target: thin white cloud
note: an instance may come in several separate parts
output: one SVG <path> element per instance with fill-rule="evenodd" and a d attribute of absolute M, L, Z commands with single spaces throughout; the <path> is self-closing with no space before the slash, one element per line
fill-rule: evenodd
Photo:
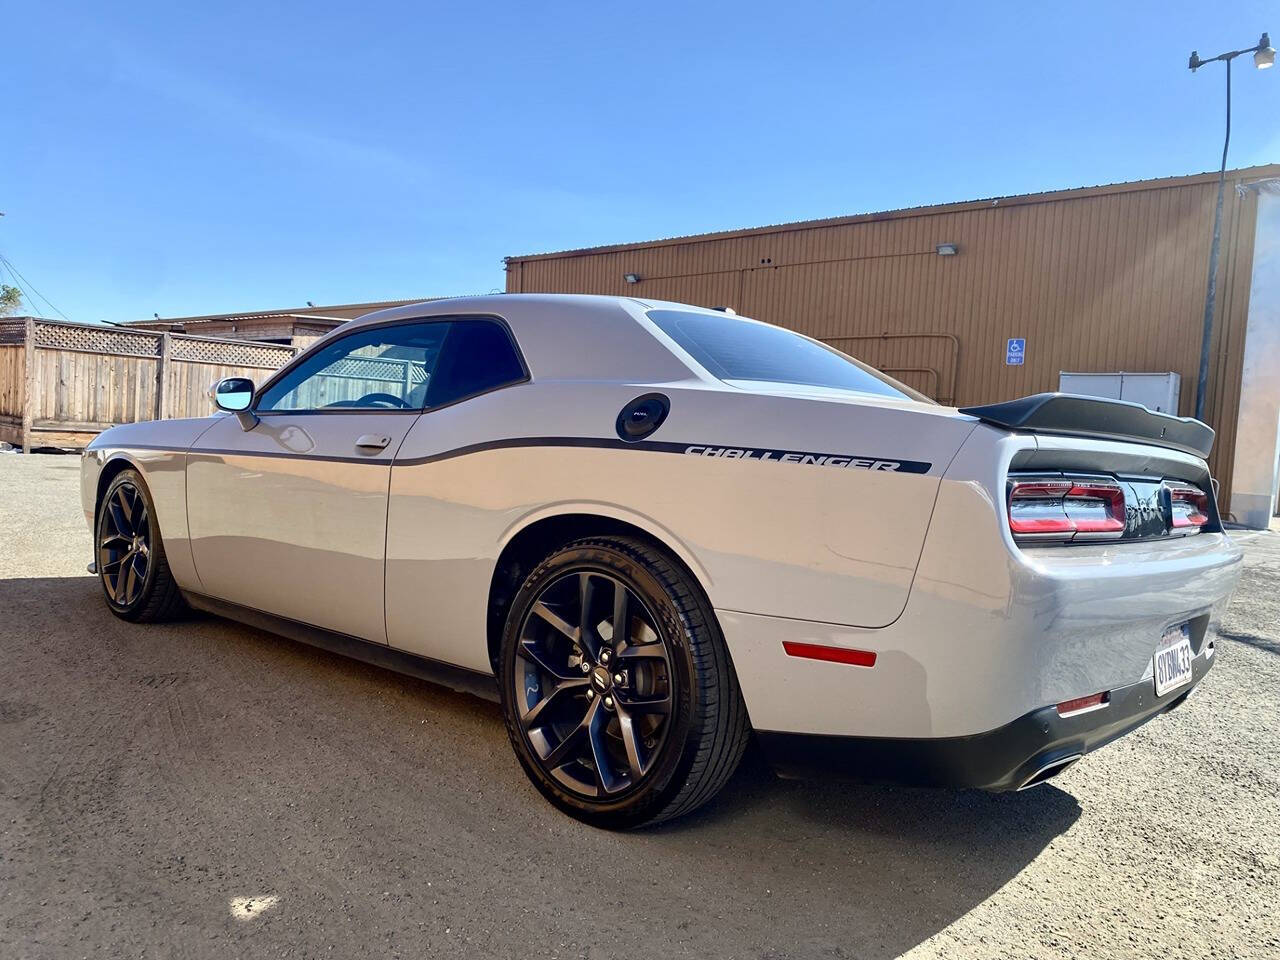
<path fill-rule="evenodd" d="M 124 83 L 197 112 L 201 124 L 212 124 L 227 136 L 242 139 L 248 137 L 283 148 L 310 162 L 321 160 L 327 164 L 384 177 L 395 177 L 402 186 L 430 187 L 435 180 L 430 169 L 418 160 L 404 155 L 389 147 L 352 140 L 316 129 L 294 118 L 277 115 L 221 86 L 158 63 L 153 56 L 144 57 L 117 47 L 116 76 Z"/>

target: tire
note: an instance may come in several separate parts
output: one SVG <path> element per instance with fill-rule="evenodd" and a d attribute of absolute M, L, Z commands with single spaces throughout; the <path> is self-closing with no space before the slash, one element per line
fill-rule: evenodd
<path fill-rule="evenodd" d="M 517 757 L 532 782 L 553 805 L 582 822 L 608 829 L 626 829 L 680 817 L 707 802 L 721 789 L 738 766 L 749 737 L 748 715 L 718 623 L 698 584 L 670 556 L 640 540 L 614 536 L 576 540 L 551 554 L 531 572 L 513 600 L 503 633 L 499 666 L 500 693 L 507 730 Z"/>
<path fill-rule="evenodd" d="M 98 506 L 95 527 L 96 565 L 107 606 L 117 617 L 133 622 L 144 623 L 168 621 L 185 611 L 186 605 L 169 569 L 152 498 L 140 474 L 132 469 L 124 469 L 112 479 Z"/>

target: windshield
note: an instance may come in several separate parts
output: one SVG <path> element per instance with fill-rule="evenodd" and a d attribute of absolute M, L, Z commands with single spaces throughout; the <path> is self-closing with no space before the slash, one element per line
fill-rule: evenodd
<path fill-rule="evenodd" d="M 905 399 L 927 399 L 833 349 L 783 328 L 731 315 L 674 310 L 651 310 L 646 316 L 712 375 L 724 381 L 764 381 L 852 391 Z"/>

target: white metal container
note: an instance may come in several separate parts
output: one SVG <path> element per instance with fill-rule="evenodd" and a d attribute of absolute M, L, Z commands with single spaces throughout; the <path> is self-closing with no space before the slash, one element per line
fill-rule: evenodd
<path fill-rule="evenodd" d="M 1152 411 L 1177 414 L 1180 392 L 1180 375 L 1175 372 L 1121 372 L 1087 373 L 1062 371 L 1060 375 L 1060 392 L 1122 400 L 1140 403 Z"/>

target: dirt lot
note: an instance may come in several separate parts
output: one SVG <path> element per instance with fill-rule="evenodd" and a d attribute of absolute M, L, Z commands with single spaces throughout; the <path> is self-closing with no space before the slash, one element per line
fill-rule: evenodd
<path fill-rule="evenodd" d="M 1050 785 L 1011 796 L 776 781 L 753 756 L 717 802 L 675 825 L 624 836 L 593 831 L 552 811 L 528 785 L 508 749 L 496 707 L 226 622 L 203 618 L 161 627 L 128 626 L 109 615 L 85 566 L 91 551 L 77 502 L 78 457 L 0 457 L 0 957 L 796 957 L 1280 957 L 1280 534 L 1249 535 L 1247 574 L 1229 617 L 1217 667 L 1185 707 L 1082 762 Z"/>

